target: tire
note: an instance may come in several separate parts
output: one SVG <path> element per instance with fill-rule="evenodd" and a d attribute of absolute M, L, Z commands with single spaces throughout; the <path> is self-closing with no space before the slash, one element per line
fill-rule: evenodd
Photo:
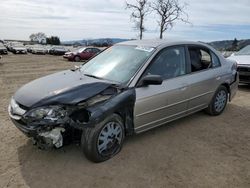
<path fill-rule="evenodd" d="M 74 61 L 77 62 L 79 62 L 81 60 L 79 56 L 75 56 L 77 57 L 74 57 Z"/>
<path fill-rule="evenodd" d="M 226 87 L 224 86 L 220 86 L 217 90 L 212 99 L 212 100 L 209 105 L 207 109 L 206 110 L 207 113 L 213 116 L 216 116 L 221 114 L 224 110 L 227 104 L 228 100 L 228 91 Z"/>
<path fill-rule="evenodd" d="M 121 151 L 121 149 L 123 144 L 125 135 L 124 132 L 124 125 L 122 119 L 119 115 L 115 114 L 112 114 L 103 121 L 92 128 L 85 128 L 82 133 L 81 142 L 81 146 L 85 155 L 90 161 L 95 162 L 102 162 L 107 160 L 111 158 Z M 120 133 L 115 135 L 112 134 L 114 133 L 109 130 L 111 130 L 115 131 Z M 105 145 L 105 141 L 109 142 Z M 103 146 L 107 146 L 106 148 Z"/>

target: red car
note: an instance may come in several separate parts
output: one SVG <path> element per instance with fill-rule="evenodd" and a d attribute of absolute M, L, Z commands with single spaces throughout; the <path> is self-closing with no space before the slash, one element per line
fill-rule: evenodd
<path fill-rule="evenodd" d="M 89 47 L 85 47 L 87 48 L 81 48 L 74 52 L 68 52 L 64 54 L 66 55 L 62 56 L 70 61 L 74 61 L 78 62 L 82 60 L 87 60 L 99 53 L 101 52 L 101 50 L 97 48 Z"/>

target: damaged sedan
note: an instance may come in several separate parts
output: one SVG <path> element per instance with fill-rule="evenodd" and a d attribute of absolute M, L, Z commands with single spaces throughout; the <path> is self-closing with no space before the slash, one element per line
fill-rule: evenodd
<path fill-rule="evenodd" d="M 231 101 L 236 93 L 238 84 L 238 76 L 236 63 L 225 59 L 221 54 L 209 46 L 201 43 L 180 41 L 150 40 L 134 40 L 117 44 L 107 49 L 81 66 L 73 69 L 60 72 L 35 80 L 21 87 L 12 97 L 8 110 L 11 119 L 18 129 L 33 140 L 34 144 L 43 149 L 58 148 L 73 141 L 80 141 L 82 149 L 87 158 L 92 161 L 97 162 L 108 160 L 121 150 L 125 137 L 132 134 L 142 132 L 196 112 L 204 110 L 211 115 L 218 115 L 222 113 L 228 101 Z"/>

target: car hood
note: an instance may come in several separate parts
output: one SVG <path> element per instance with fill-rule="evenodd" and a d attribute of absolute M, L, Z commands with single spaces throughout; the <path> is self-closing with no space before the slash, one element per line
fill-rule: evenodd
<path fill-rule="evenodd" d="M 0 47 L 0 50 L 8 50 L 4 47 Z"/>
<path fill-rule="evenodd" d="M 45 105 L 60 104 L 64 104 L 73 105 L 90 98 L 98 94 L 106 89 L 112 85 L 112 83 L 108 83 L 102 80 L 97 79 L 85 76 L 83 76 L 81 72 L 77 70 L 73 71 L 67 70 L 43 77 L 35 80 L 23 86 L 14 94 L 13 98 L 20 104 L 29 108 L 32 107 L 36 107 Z"/>
<path fill-rule="evenodd" d="M 18 50 L 26 50 L 26 48 L 20 47 L 13 47 L 13 49 Z"/>
<path fill-rule="evenodd" d="M 55 51 L 59 51 L 66 52 L 68 51 L 64 49 L 55 49 Z"/>
<path fill-rule="evenodd" d="M 73 54 L 73 52 L 66 52 L 65 55 L 69 55 Z"/>
<path fill-rule="evenodd" d="M 250 65 L 250 55 L 239 55 L 235 56 L 232 56 L 228 57 L 228 59 L 233 60 L 235 60 L 236 61 L 238 65 Z"/>

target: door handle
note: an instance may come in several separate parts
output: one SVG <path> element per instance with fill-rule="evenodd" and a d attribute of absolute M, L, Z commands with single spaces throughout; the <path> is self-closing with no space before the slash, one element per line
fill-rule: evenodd
<path fill-rule="evenodd" d="M 187 88 L 188 87 L 184 87 L 180 88 L 181 91 L 185 91 Z"/>
<path fill-rule="evenodd" d="M 222 78 L 219 76 L 215 78 L 217 79 L 215 80 L 219 80 L 218 81 Z"/>

